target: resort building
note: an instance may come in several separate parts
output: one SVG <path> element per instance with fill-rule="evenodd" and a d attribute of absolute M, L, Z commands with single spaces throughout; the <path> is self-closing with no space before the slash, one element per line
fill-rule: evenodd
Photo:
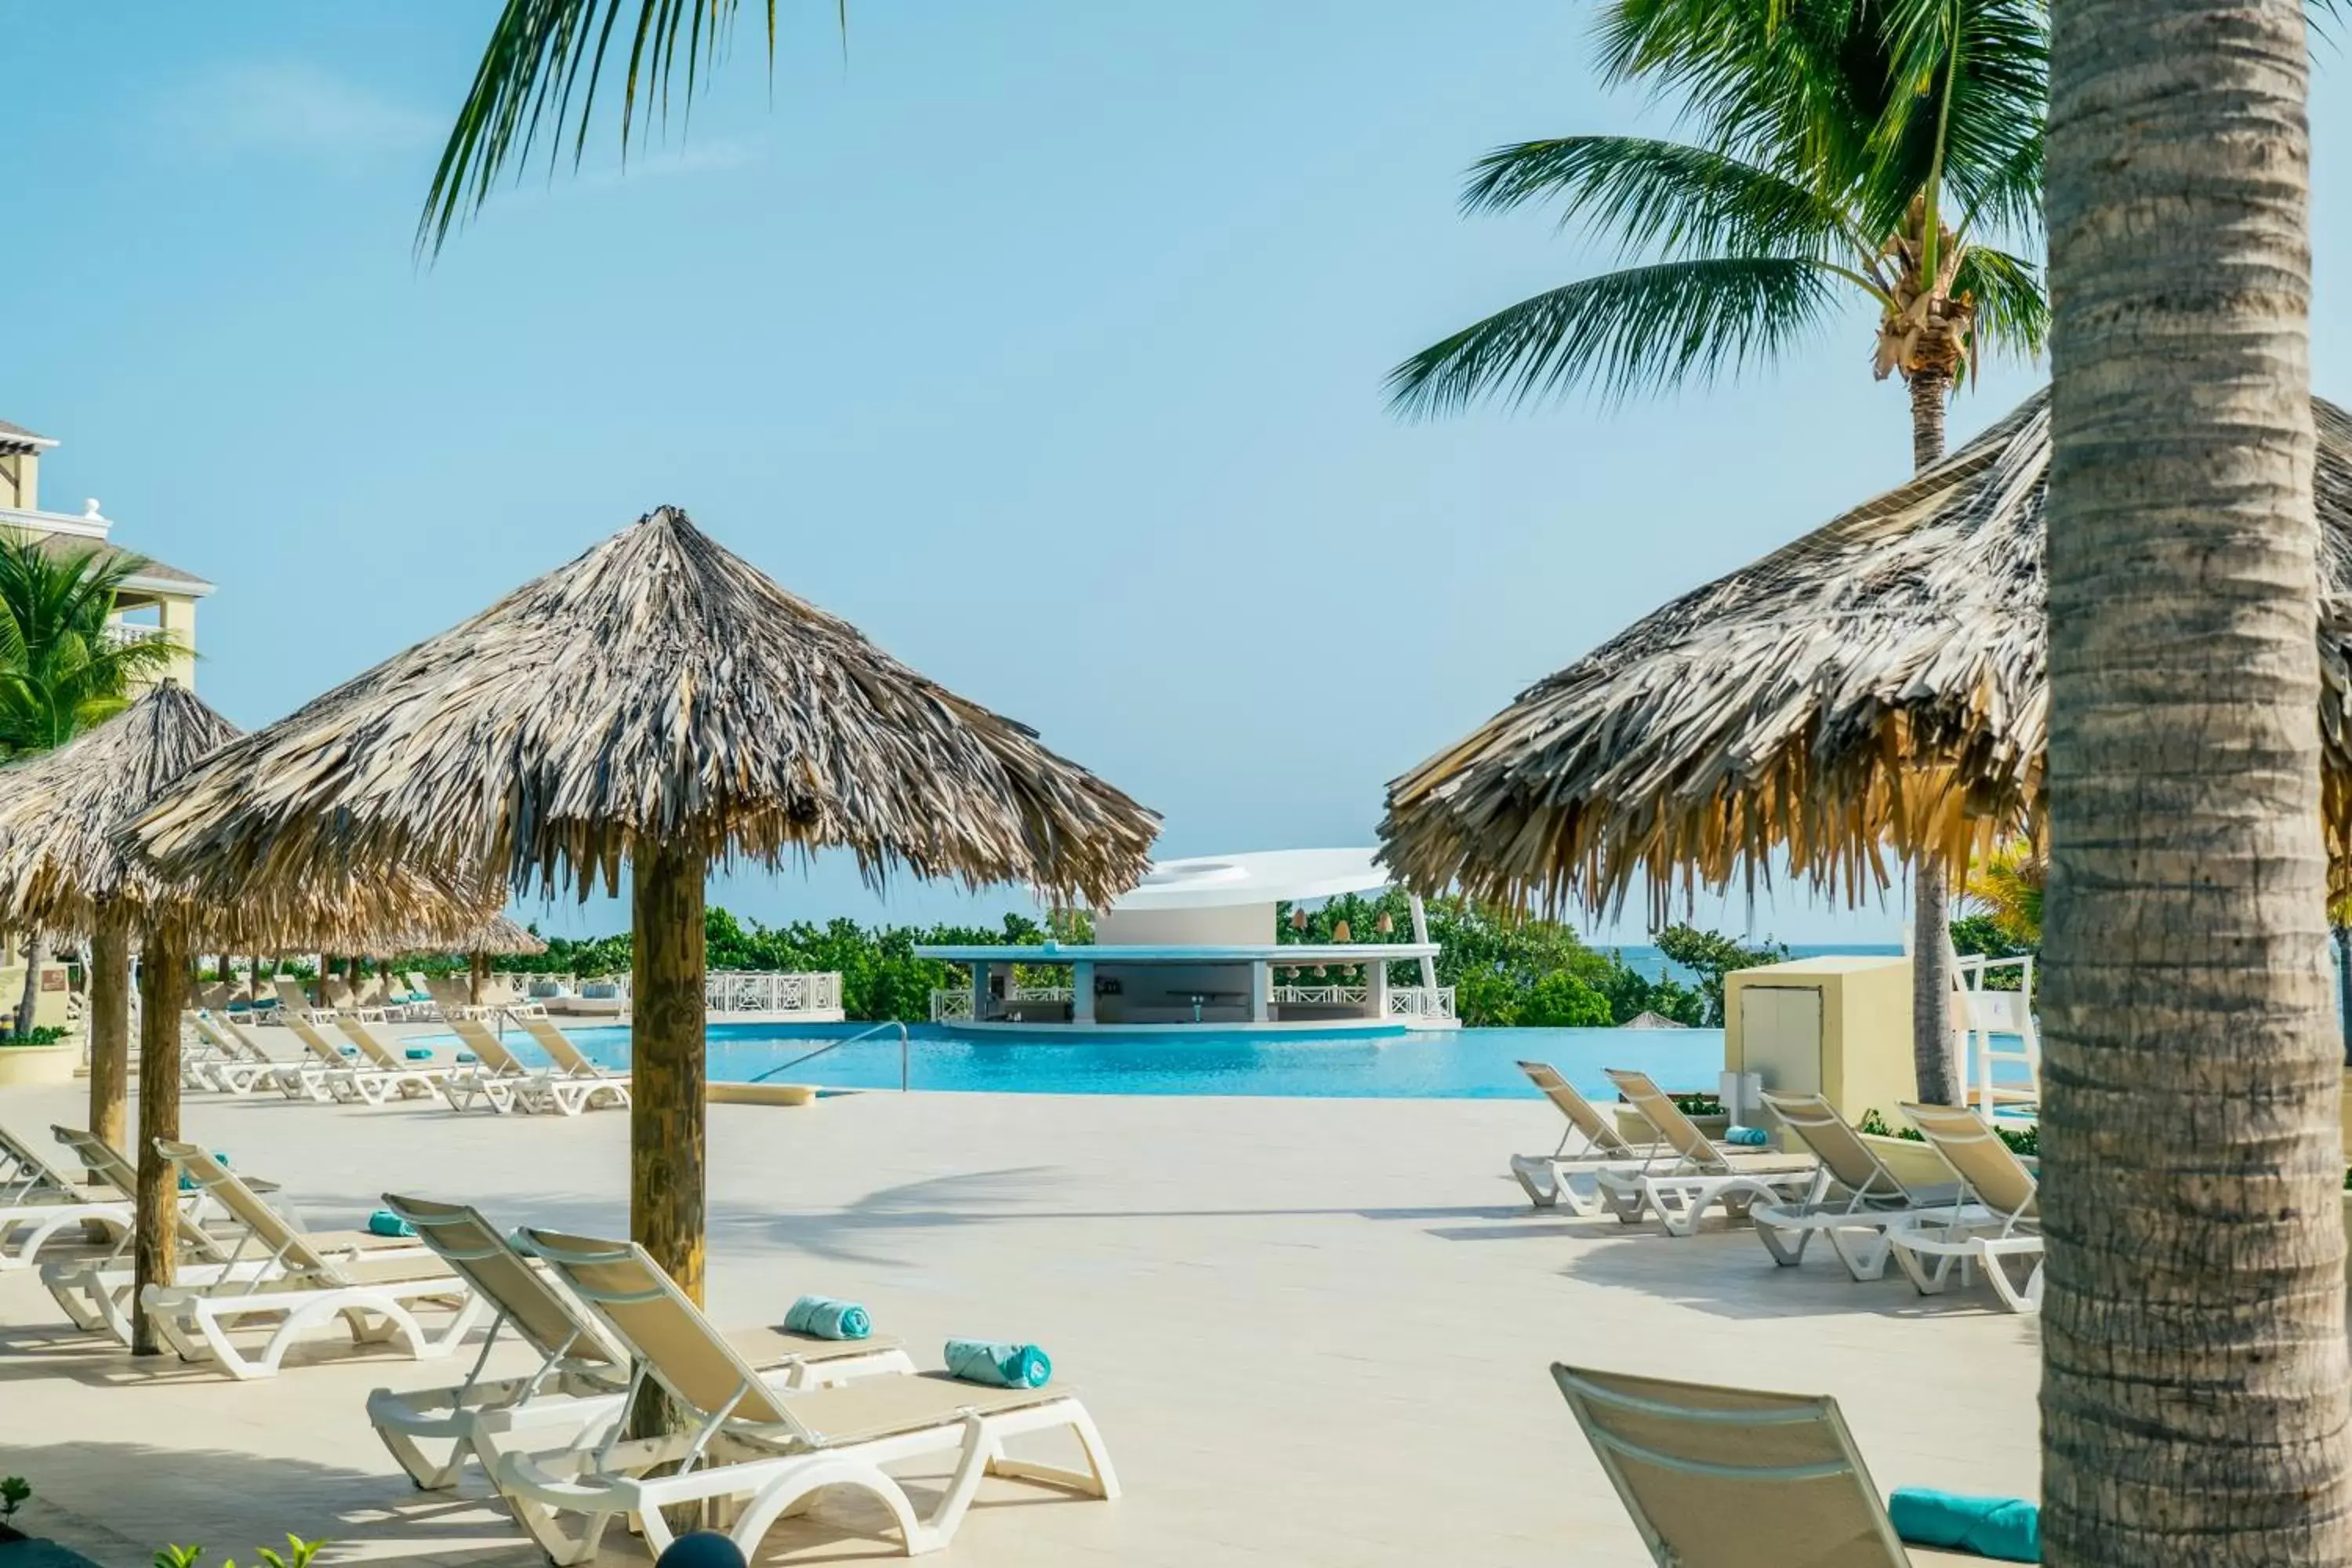
<path fill-rule="evenodd" d="M 1156 862 L 1136 888 L 1094 916 L 1095 941 L 1088 944 L 940 945 L 915 949 L 922 956 L 970 966 L 970 986 L 933 994 L 933 1020 L 975 1032 L 1051 1028 L 1165 1030 L 1201 1027 L 1374 1033 L 1456 1026 L 1452 987 L 1439 987 L 1421 901 L 1412 900 L 1412 942 L 1280 942 L 1277 905 L 1383 889 L 1391 879 L 1370 848 L 1276 851 Z M 1415 963 L 1419 984 L 1392 984 L 1390 964 Z"/>
<path fill-rule="evenodd" d="M 39 470 L 44 455 L 58 444 L 56 440 L 0 419 L 0 532 L 30 537 L 60 553 L 97 548 L 110 554 L 126 552 L 110 538 L 111 523 L 100 511 L 98 500 L 87 500 L 80 513 L 43 510 L 39 500 Z M 163 673 L 189 689 L 194 689 L 195 604 L 214 591 L 214 584 L 142 555 L 143 566 L 127 581 L 120 596 L 116 635 L 124 639 L 166 638 L 182 650 Z"/>

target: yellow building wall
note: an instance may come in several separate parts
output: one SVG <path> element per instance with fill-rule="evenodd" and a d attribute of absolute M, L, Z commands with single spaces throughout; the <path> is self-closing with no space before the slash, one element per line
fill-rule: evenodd
<path fill-rule="evenodd" d="M 28 452 L 0 457 L 0 506 L 24 510 L 37 510 L 38 453 Z"/>
<path fill-rule="evenodd" d="M 196 613 L 197 602 L 194 598 L 163 595 L 157 595 L 161 626 L 176 645 L 177 651 L 169 669 L 170 677 L 186 690 L 194 691 L 195 685 Z"/>
<path fill-rule="evenodd" d="M 1902 1124 L 1897 1104 L 1916 1096 L 1910 1034 L 1911 964 L 1907 958 L 1828 955 L 1734 972 L 1726 977 L 1725 1067 L 1733 1071 L 1759 1070 L 1768 1089 L 1818 1090 L 1850 1121 L 1859 1121 L 1867 1110 L 1877 1110 L 1890 1125 Z M 1752 1010 L 1746 998 L 1750 991 L 1811 992 L 1818 997 L 1820 1023 L 1818 1056 L 1800 1062 L 1786 1037 L 1759 1043 L 1752 1067 L 1747 1035 L 1751 1010 L 1758 1018 L 1786 1016 L 1763 997 Z M 1811 1077 L 1812 1082 L 1790 1081 L 1795 1077 Z"/>
<path fill-rule="evenodd" d="M 44 968 L 45 985 L 37 1000 L 35 1027 L 64 1027 L 68 1024 L 68 971 L 63 963 L 53 963 Z M 22 961 L 8 964 L 0 964 L 0 1029 L 13 1028 L 16 1009 L 21 998 L 26 973 Z"/>

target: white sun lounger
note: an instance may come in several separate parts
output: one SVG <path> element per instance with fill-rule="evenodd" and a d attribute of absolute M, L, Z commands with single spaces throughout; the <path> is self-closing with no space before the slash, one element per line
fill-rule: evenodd
<path fill-rule="evenodd" d="M 379 1035 L 369 1022 L 358 1016 L 338 1016 L 335 1026 L 359 1048 L 363 1058 L 382 1073 L 387 1088 L 386 1099 L 393 1093 L 414 1097 L 439 1098 L 439 1083 L 451 1069 L 430 1063 L 407 1060 L 403 1052 Z"/>
<path fill-rule="evenodd" d="M 1628 1069 L 1606 1069 L 1611 1079 L 1656 1131 L 1659 1139 L 1645 1163 L 1635 1169 L 1597 1171 L 1595 1177 L 1603 1204 L 1621 1222 L 1631 1224 L 1654 1212 L 1668 1236 L 1688 1237 L 1707 1209 L 1718 1204 L 1737 1221 L 1757 1199 L 1803 1194 L 1815 1178 L 1819 1163 L 1809 1154 L 1797 1156 L 1771 1150 L 1726 1150 L 1713 1144 L 1646 1074 Z"/>
<path fill-rule="evenodd" d="M 433 1076 L 406 1067 L 384 1068 L 347 1057 L 307 1019 L 289 1016 L 285 1025 L 310 1054 L 310 1059 L 281 1068 L 280 1083 L 289 1098 L 382 1105 L 396 1098 L 436 1096 L 439 1093 Z"/>
<path fill-rule="evenodd" d="M 275 1273 L 148 1286 L 140 1300 L 158 1332 L 186 1360 L 213 1362 L 239 1380 L 274 1376 L 286 1352 L 310 1329 L 340 1318 L 358 1345 L 396 1341 L 416 1360 L 447 1355 L 488 1310 L 465 1281 L 428 1250 L 412 1246 L 352 1256 L 331 1254 L 292 1226 L 198 1145 L 158 1141 L 157 1148 L 203 1191 L 236 1216 L 252 1241 L 267 1247 Z M 427 1330 L 415 1314 L 429 1305 L 446 1309 L 450 1320 L 436 1331 Z M 256 1352 L 239 1344 L 235 1335 L 268 1325 L 269 1338 Z"/>
<path fill-rule="evenodd" d="M 554 1023 L 542 1016 L 515 1015 L 515 1020 L 549 1057 L 555 1069 L 547 1079 L 551 1108 L 564 1115 L 575 1115 L 583 1110 L 603 1106 L 627 1107 L 631 1102 L 629 1076 L 611 1072 L 589 1060 Z"/>
<path fill-rule="evenodd" d="M 495 1032 L 478 1019 L 462 1018 L 449 1022 L 460 1043 L 478 1058 L 472 1065 L 462 1065 L 442 1080 L 439 1089 L 454 1109 L 467 1111 L 478 1102 L 499 1114 L 554 1110 L 549 1081 L 557 1075 L 553 1068 L 531 1067 L 515 1057 Z"/>
<path fill-rule="evenodd" d="M 118 1238 L 128 1235 L 133 1221 L 133 1207 L 128 1194 L 80 1182 L 50 1163 L 36 1148 L 0 1127 L 0 1273 L 37 1264 L 41 1248 L 62 1236 L 86 1239 L 93 1231 Z"/>
<path fill-rule="evenodd" d="M 189 1070 L 197 1085 L 215 1091 L 244 1095 L 278 1087 L 278 1062 L 243 1033 L 242 1026 L 232 1021 L 217 1019 L 208 1013 L 198 1009 L 186 1015 L 187 1020 L 210 1050 L 191 1057 Z"/>
<path fill-rule="evenodd" d="M 184 1210 L 175 1230 L 175 1283 L 193 1284 L 267 1277 L 286 1271 L 273 1255 L 275 1247 L 256 1237 L 238 1215 L 192 1182 L 179 1194 Z M 132 1339 L 130 1306 L 136 1273 L 126 1255 L 131 1238 L 127 1231 L 107 1255 L 43 1265 L 41 1279 L 66 1315 L 84 1331 L 106 1333 L 127 1346 Z M 136 1187 L 136 1169 L 128 1156 L 86 1130 L 53 1126 L 54 1136 L 79 1157 L 94 1184 L 129 1201 Z M 360 1231 L 305 1232 L 305 1242 L 315 1250 L 357 1258 L 415 1246 Z M 277 1184 L 248 1174 L 239 1177 L 243 1188 L 267 1204 L 280 1189 Z M 279 1211 L 278 1220 L 289 1228 L 301 1229 L 298 1220 Z"/>
<path fill-rule="evenodd" d="M 417 1391 L 375 1390 L 367 1400 L 369 1420 L 397 1462 L 421 1490 L 454 1486 L 471 1455 L 493 1471 L 499 1453 L 520 1447 L 543 1452 L 569 1447 L 598 1435 L 625 1414 L 630 1375 L 628 1352 L 536 1263 L 521 1256 L 476 1209 L 387 1194 L 385 1206 L 409 1222 L 421 1243 L 450 1264 L 497 1312 L 490 1334 L 466 1380 L 456 1387 Z M 773 1329 L 729 1333 L 728 1338 L 774 1394 L 844 1383 L 856 1377 L 913 1372 L 913 1364 L 895 1340 L 830 1341 Z M 501 1329 L 510 1329 L 541 1358 L 525 1376 L 486 1381 L 481 1374 Z"/>
<path fill-rule="evenodd" d="M 1108 1500 L 1118 1493 L 1115 1474 L 1093 1420 L 1072 1394 L 1059 1389 L 994 1389 L 929 1374 L 874 1378 L 801 1394 L 777 1394 L 639 1247 L 527 1228 L 520 1242 L 542 1258 L 636 1359 L 633 1384 L 650 1376 L 698 1423 L 692 1431 L 631 1442 L 614 1435 L 592 1450 L 571 1451 L 556 1460 L 513 1451 L 499 1456 L 496 1480 L 520 1523 L 559 1565 L 589 1560 L 612 1520 L 634 1514 L 656 1556 L 671 1542 L 663 1508 L 720 1500 L 733 1510 L 730 1534 L 748 1557 L 772 1523 L 822 1489 L 845 1486 L 869 1493 L 889 1511 L 909 1556 L 938 1549 L 953 1537 L 985 1473 L 1035 1480 Z M 887 1464 L 951 1454 L 956 1465 L 930 1512 L 920 1514 Z M 1013 1460 L 1004 1450 L 1009 1438 L 1056 1429 L 1071 1432 L 1083 1448 L 1085 1469 Z M 566 1516 L 585 1516 L 577 1535 L 563 1529 Z"/>
<path fill-rule="evenodd" d="M 1867 1282 L 1884 1278 L 1894 1231 L 1948 1211 L 1962 1199 L 1957 1184 L 1908 1188 L 1822 1095 L 1766 1092 L 1763 1099 L 1783 1125 L 1818 1156 L 1822 1166 L 1813 1185 L 1801 1199 L 1766 1199 L 1752 1205 L 1749 1216 L 1768 1253 L 1782 1267 L 1797 1267 L 1814 1235 L 1824 1236 L 1853 1279 Z"/>
<path fill-rule="evenodd" d="M 1905 1568 L 1911 1564 L 1983 1563 L 1986 1559 L 1904 1546 L 1832 1399 L 1652 1379 L 1554 1363 L 1551 1373 L 1656 1563 L 1663 1568 L 1760 1568 L 1772 1563 L 1810 1568 Z"/>
<path fill-rule="evenodd" d="M 1921 1293 L 1943 1292 L 1954 1264 L 1960 1265 L 1964 1282 L 1970 1266 L 1980 1266 L 2003 1305 L 2013 1313 L 2039 1312 L 2043 1289 L 2043 1239 L 2039 1227 L 2037 1178 L 1998 1135 L 1970 1109 L 1904 1103 L 1899 1107 L 1958 1177 L 1961 1203 L 1891 1236 L 1895 1261 Z M 2031 1265 L 2023 1284 L 2014 1283 L 2007 1268 L 2013 1259 Z"/>
<path fill-rule="evenodd" d="M 1589 1181 L 1602 1168 L 1636 1169 L 1647 1162 L 1644 1154 L 1622 1137 L 1615 1125 L 1548 1063 L 1522 1060 L 1517 1065 L 1569 1122 L 1559 1147 L 1547 1155 L 1512 1155 L 1508 1168 L 1538 1208 L 1565 1206 L 1577 1215 L 1590 1216 L 1602 1212 L 1601 1195 Z M 1588 1178 L 1587 1184 L 1578 1184 L 1578 1177 Z"/>

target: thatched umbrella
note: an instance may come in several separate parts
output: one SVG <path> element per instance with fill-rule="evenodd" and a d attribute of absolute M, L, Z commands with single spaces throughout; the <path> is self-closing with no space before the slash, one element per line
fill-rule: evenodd
<path fill-rule="evenodd" d="M 1104 901 L 1139 879 L 1158 824 L 1152 813 L 1038 743 L 1034 732 L 949 692 L 887 656 L 852 626 L 793 596 L 667 507 L 460 626 L 407 650 L 219 754 L 142 824 L 141 837 L 165 869 L 227 893 L 259 887 L 298 888 L 325 868 L 411 862 L 459 886 L 495 873 L 518 890 L 614 887 L 626 862 L 634 905 L 633 1233 L 698 1299 L 703 1276 L 704 881 L 709 862 L 741 857 L 772 867 L 787 855 L 845 847 L 875 880 L 893 868 L 982 884 L 1022 880 L 1058 896 Z"/>
<path fill-rule="evenodd" d="M 396 909 L 406 921 L 436 921 L 447 931 L 478 920 L 480 904 L 456 905 L 436 887 L 404 872 L 370 879 L 364 891 L 326 878 L 309 888 L 226 904 L 160 876 L 125 841 L 121 832 L 203 758 L 239 734 L 228 721 L 178 684 L 165 679 L 119 713 L 61 748 L 0 772 L 0 919 L 90 933 L 90 1127 L 109 1142 L 122 1147 L 129 1066 L 128 1006 L 130 956 L 134 939 L 140 949 L 142 1082 L 134 1258 L 140 1285 L 169 1279 L 174 1209 L 171 1172 L 155 1150 L 156 1140 L 179 1137 L 181 1023 L 189 960 L 198 940 L 220 947 L 253 941 L 356 940 Z M 138 1316 L 135 1349 L 153 1349 L 143 1313 Z"/>
<path fill-rule="evenodd" d="M 525 927 L 502 913 L 467 930 L 456 933 L 419 931 L 406 932 L 383 949 L 390 955 L 415 952 L 461 953 L 469 957 L 469 981 L 475 999 L 478 1002 L 488 976 L 490 960 L 495 957 L 533 955 L 547 952 L 547 943 Z"/>
<path fill-rule="evenodd" d="M 239 733 L 228 721 L 176 683 L 167 680 L 153 687 L 118 715 L 55 751 L 0 772 L 0 914 L 11 921 L 87 932 L 90 940 L 90 1127 L 116 1147 L 122 1147 L 129 1060 L 128 1017 L 130 956 L 134 935 L 172 912 L 182 898 L 126 853 L 114 836 L 201 758 Z M 142 1049 L 159 1027 L 179 1028 L 179 1008 L 143 995 Z M 150 956 L 144 973 L 151 985 L 169 965 Z M 162 1100 L 149 1084 L 142 1101 Z"/>
<path fill-rule="evenodd" d="M 1931 469 L 1798 541 L 1645 616 L 1573 665 L 1531 687 L 1493 720 L 1390 785 L 1383 859 L 1417 889 L 1455 884 L 1477 898 L 1577 898 L 1595 910 L 1615 908 L 1638 883 L 1662 917 L 1676 892 L 1759 875 L 1777 853 L 1801 877 L 1854 898 L 1887 885 L 1886 851 L 1933 856 L 1958 868 L 1998 836 L 2040 826 L 2046 716 L 2043 504 L 2051 450 L 2046 391 Z M 2340 880 L 2347 862 L 2347 789 L 2352 789 L 2352 417 L 2315 398 L 2321 552 L 2326 821 Z"/>

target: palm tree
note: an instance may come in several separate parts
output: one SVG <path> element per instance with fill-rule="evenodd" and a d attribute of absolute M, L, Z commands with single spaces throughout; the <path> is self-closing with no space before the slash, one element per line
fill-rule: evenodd
<path fill-rule="evenodd" d="M 1396 405 L 1416 415 L 1453 410 L 1486 395 L 1521 400 L 1587 385 L 1612 397 L 1705 380 L 1781 355 L 1860 304 L 1875 317 L 1874 374 L 1900 374 L 1910 393 L 1914 465 L 1924 469 L 1944 455 L 1946 403 L 1984 353 L 2038 353 L 2049 314 L 2031 250 L 2041 195 L 2047 47 L 2042 9 L 2032 0 L 1867 0 L 1848 5 L 1765 0 L 1613 0 L 1599 33 L 1606 79 L 1646 82 L 1680 96 L 1700 136 L 1693 142 L 1581 135 L 1499 147 L 1474 166 L 1463 202 L 1470 213 L 1505 212 L 1542 201 L 1612 239 L 1632 266 L 1571 282 L 1508 307 L 1421 351 L 1391 373 Z M 1946 1104 L 1957 1099 L 1949 1021 L 1948 868 L 1925 853 L 1915 858 L 1915 1064 L 1921 1098 Z"/>
<path fill-rule="evenodd" d="M 0 535 L 0 760 L 51 750 L 123 709 L 138 679 L 163 670 L 173 656 L 173 646 L 160 639 L 118 640 L 110 632 L 119 590 L 145 563 L 138 557 L 98 548 L 61 552 L 31 538 Z M 47 934 L 36 931 L 29 945 L 26 978 L 14 1021 L 17 1034 L 28 1033 L 33 1025 L 40 973 L 49 955 Z"/>
<path fill-rule="evenodd" d="M 2352 1385 L 2345 1334 L 2340 1063 L 2326 979 L 2313 433 L 2308 390 L 2309 158 L 2306 33 L 2299 0 L 2060 0 L 2053 33 L 2048 206 L 2054 325 L 2048 541 L 2050 689 L 2042 1213 L 2047 1238 L 2042 1393 L 2045 1561 L 2076 1565 L 2352 1563 Z"/>

